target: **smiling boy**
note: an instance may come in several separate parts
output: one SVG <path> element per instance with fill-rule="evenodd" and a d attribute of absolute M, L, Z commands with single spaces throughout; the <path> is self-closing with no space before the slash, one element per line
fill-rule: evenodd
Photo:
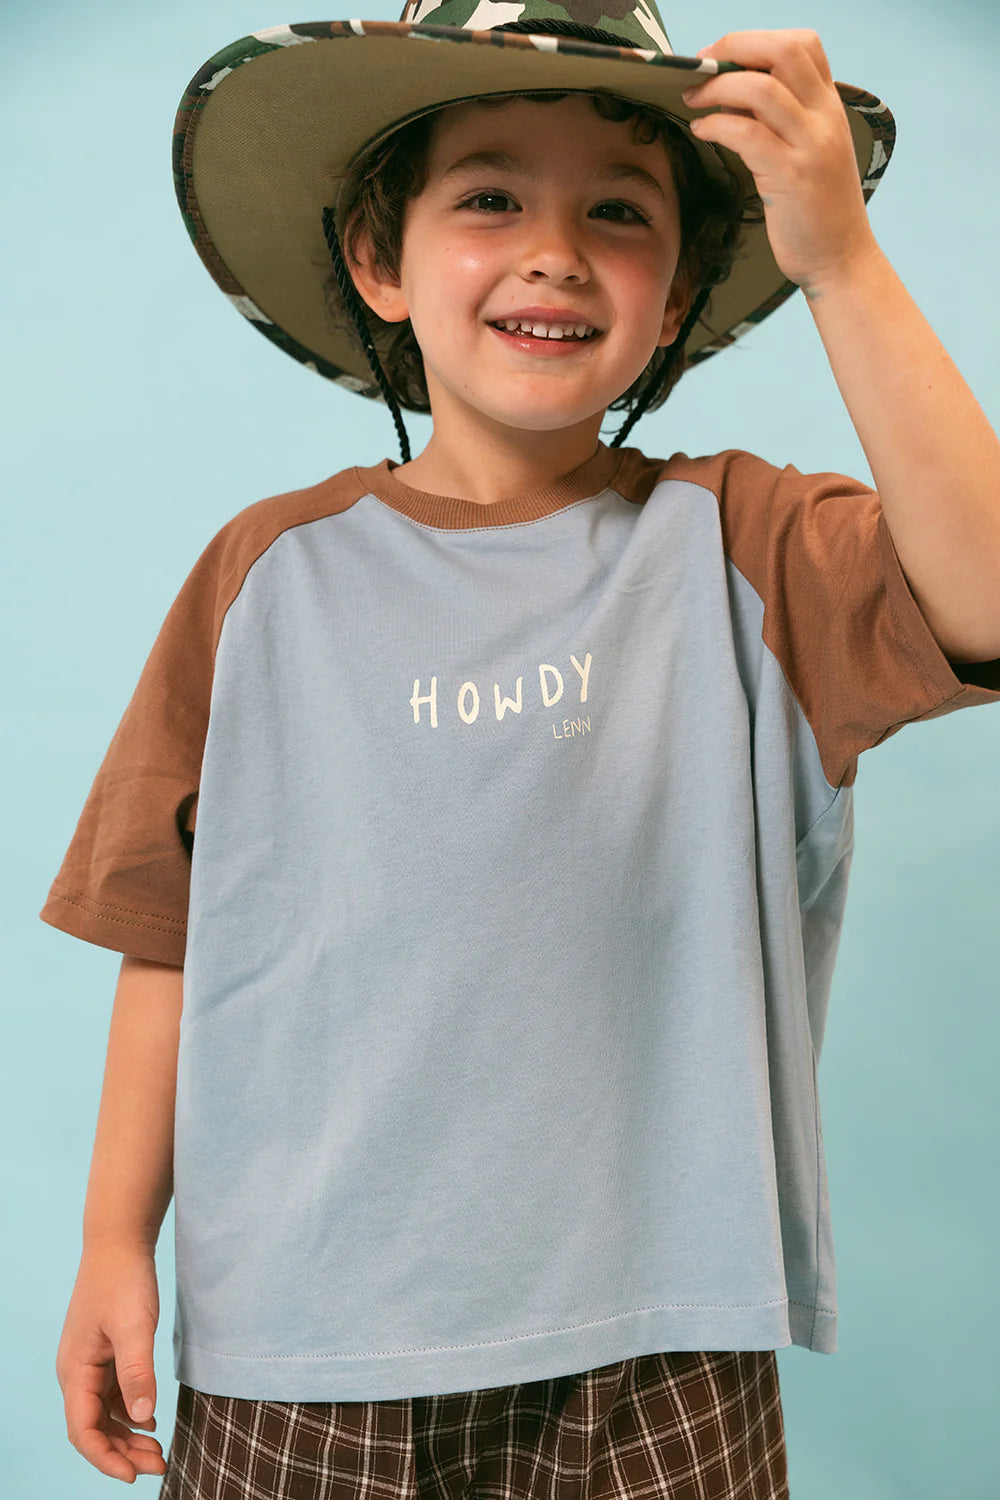
<path fill-rule="evenodd" d="M 243 37 L 198 70 L 177 113 L 177 196 L 198 252 L 236 308 L 280 349 L 393 414 L 403 453 L 249 505 L 212 536 L 170 609 L 93 786 L 41 917 L 124 956 L 77 1283 L 58 1356 L 71 1441 L 105 1473 L 164 1472 L 164 1500 L 253 1493 L 470 1494 L 513 1500 L 697 1494 L 700 1500 L 788 1500 L 777 1349 L 836 1350 L 837 1287 L 816 1075 L 853 854 L 853 786 L 860 756 L 907 724 L 1000 699 L 998 445 L 977 404 L 874 242 L 864 207 L 892 151 L 893 119 L 879 99 L 834 81 L 814 32 L 736 33 L 694 59 L 677 58 L 646 0 L 603 27 L 458 0 L 393 22 L 317 22 Z M 622 439 L 689 369 L 743 336 L 802 286 L 880 488 L 736 450 L 653 458 Z M 132 1404 L 155 1396 L 153 1248 L 172 1188 L 176 1215 L 178 1409 L 169 1464 Z M 412 460 L 400 408 L 431 413 L 432 437 Z M 693 121 L 680 92 L 695 71 L 708 78 L 697 99 L 726 111 Z M 630 411 L 611 445 L 599 436 L 608 409 Z"/>

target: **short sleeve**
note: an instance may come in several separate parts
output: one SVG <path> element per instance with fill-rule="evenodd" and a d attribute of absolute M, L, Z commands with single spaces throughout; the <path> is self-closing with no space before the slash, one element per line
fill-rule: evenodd
<path fill-rule="evenodd" d="M 859 755 L 910 723 L 935 718 L 960 709 L 1000 702 L 1000 660 L 965 665 L 949 661 L 940 648 L 907 582 L 876 491 L 856 480 L 836 473 L 803 474 L 791 464 L 781 470 L 769 465 L 765 554 L 761 562 L 765 609 L 763 631 L 765 644 L 777 655 L 809 719 L 828 781 L 836 788 L 854 783 Z"/>
<path fill-rule="evenodd" d="M 189 889 L 201 766 L 209 716 L 213 669 L 222 602 L 220 587 L 226 556 L 223 531 L 216 536 L 202 554 L 170 607 L 91 787 L 68 848 L 39 915 L 42 920 L 82 940 L 140 958 L 183 966 L 185 953 Z"/>

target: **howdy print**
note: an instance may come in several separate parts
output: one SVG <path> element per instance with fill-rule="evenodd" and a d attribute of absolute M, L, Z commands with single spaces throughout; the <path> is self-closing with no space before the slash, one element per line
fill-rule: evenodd
<path fill-rule="evenodd" d="M 565 688 L 565 678 L 554 664 L 540 663 L 538 667 L 540 700 L 543 707 L 550 707 L 561 701 Z M 421 723 L 421 705 L 428 704 L 429 727 L 438 728 L 437 702 L 438 692 L 436 675 L 430 678 L 430 691 L 426 694 L 420 694 L 421 678 L 415 678 L 410 704 L 413 711 L 413 724 Z M 480 714 L 481 700 L 479 688 L 475 682 L 467 680 L 459 687 L 455 701 L 456 710 L 463 723 L 470 724 L 476 722 Z M 508 712 L 521 713 L 523 708 L 522 695 L 523 676 L 516 679 L 514 698 L 505 695 L 499 683 L 493 682 L 493 704 L 496 721 L 502 721 Z M 588 652 L 582 666 L 573 654 L 570 660 L 580 679 L 579 703 L 586 703 L 592 655 Z"/>

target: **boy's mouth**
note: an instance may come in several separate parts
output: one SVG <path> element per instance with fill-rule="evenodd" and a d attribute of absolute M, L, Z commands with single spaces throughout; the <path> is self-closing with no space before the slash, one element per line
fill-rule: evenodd
<path fill-rule="evenodd" d="M 584 348 L 593 344 L 603 337 L 603 331 L 596 331 L 585 337 L 574 335 L 565 335 L 561 337 L 537 336 L 529 332 L 511 331 L 491 321 L 488 325 L 510 346 L 534 353 L 567 354 L 575 348 Z"/>

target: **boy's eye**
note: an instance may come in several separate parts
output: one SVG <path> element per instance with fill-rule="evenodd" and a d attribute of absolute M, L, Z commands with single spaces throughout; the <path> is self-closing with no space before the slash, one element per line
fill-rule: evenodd
<path fill-rule="evenodd" d="M 487 191 L 478 193 L 460 203 L 459 208 L 472 208 L 474 212 L 489 214 L 491 210 L 479 208 L 475 206 L 480 200 L 487 199 L 513 201 L 508 195 L 500 192 Z M 640 210 L 632 205 L 623 202 L 619 200 L 605 200 L 596 207 L 608 206 L 623 209 L 628 213 L 634 214 L 638 220 L 645 224 L 650 222 L 649 218 Z M 619 220 L 616 222 L 630 222 Z"/>

